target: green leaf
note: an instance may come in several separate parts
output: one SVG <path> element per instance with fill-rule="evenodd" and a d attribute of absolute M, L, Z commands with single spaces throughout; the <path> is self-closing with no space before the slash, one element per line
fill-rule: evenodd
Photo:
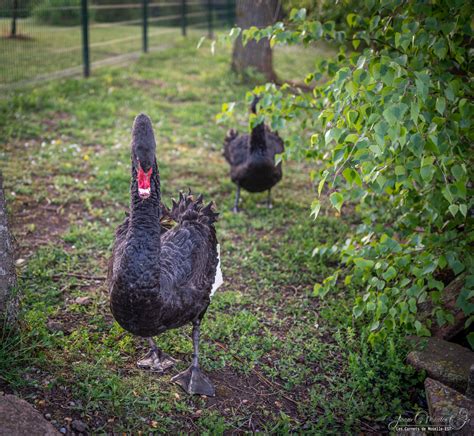
<path fill-rule="evenodd" d="M 390 106 L 383 111 L 383 115 L 387 122 L 392 125 L 401 122 L 408 108 L 407 104 L 402 103 L 398 103 Z"/>
<path fill-rule="evenodd" d="M 370 331 L 374 331 L 378 329 L 380 324 L 381 323 L 377 320 L 374 322 L 373 322 L 370 328 Z"/>
<path fill-rule="evenodd" d="M 358 258 L 354 258 L 353 261 L 357 267 L 364 269 L 372 269 L 375 263 L 371 260 L 370 259 L 366 259 L 359 257 Z"/>
<path fill-rule="evenodd" d="M 306 9 L 304 8 L 300 8 L 302 9 L 292 9 L 290 13 L 290 20 L 295 21 L 303 21 L 306 17 Z"/>
<path fill-rule="evenodd" d="M 354 306 L 353 309 L 353 314 L 355 318 L 359 318 L 363 313 L 363 307 L 361 306 Z"/>
<path fill-rule="evenodd" d="M 398 176 L 404 175 L 406 172 L 405 167 L 401 165 L 397 165 L 395 168 L 395 174 Z"/>
<path fill-rule="evenodd" d="M 345 143 L 356 143 L 358 140 L 359 139 L 359 135 L 354 134 L 350 134 L 346 136 L 344 140 Z"/>
<path fill-rule="evenodd" d="M 428 95 L 430 84 L 431 83 L 428 74 L 421 72 L 416 72 L 415 74 L 417 78 L 415 81 L 418 96 L 421 97 L 422 101 L 425 101 Z"/>
<path fill-rule="evenodd" d="M 203 42 L 207 39 L 206 36 L 202 36 L 198 42 L 197 46 L 197 50 L 198 49 L 202 46 Z"/>
<path fill-rule="evenodd" d="M 412 151 L 415 156 L 421 157 L 424 147 L 424 143 L 423 139 L 419 133 L 416 133 L 410 137 L 408 144 L 408 148 Z"/>
<path fill-rule="evenodd" d="M 322 288 L 322 285 L 318 283 L 316 283 L 315 285 L 314 283 L 313 292 L 313 296 L 319 296 Z"/>
<path fill-rule="evenodd" d="M 342 133 L 342 129 L 336 128 L 335 128 L 328 130 L 325 134 L 325 142 L 327 146 L 333 139 L 336 143 L 337 143 Z"/>
<path fill-rule="evenodd" d="M 322 175 L 322 179 L 320 181 L 318 185 L 318 196 L 320 196 L 324 185 L 327 178 L 329 174 L 327 171 L 324 171 Z"/>
<path fill-rule="evenodd" d="M 417 312 L 417 307 L 415 298 L 411 297 L 408 302 L 409 307 L 410 311 L 410 312 L 415 313 Z"/>
<path fill-rule="evenodd" d="M 342 194 L 338 192 L 335 192 L 330 195 L 330 201 L 334 208 L 335 208 L 340 212 L 344 199 L 344 198 Z"/>
<path fill-rule="evenodd" d="M 445 38 L 439 38 L 433 46 L 433 50 L 437 57 L 443 60 L 446 56 L 448 51 L 447 45 L 444 39 Z"/>
<path fill-rule="evenodd" d="M 430 164 L 429 165 L 425 165 L 420 168 L 420 174 L 423 179 L 425 182 L 429 182 L 432 180 L 435 170 L 434 166 Z"/>
<path fill-rule="evenodd" d="M 460 204 L 459 207 L 459 209 L 464 217 L 467 217 L 467 205 L 465 204 Z"/>
<path fill-rule="evenodd" d="M 449 209 L 449 210 L 453 216 L 454 217 L 457 213 L 459 209 L 459 206 L 455 204 L 451 204 L 448 209 Z"/>
<path fill-rule="evenodd" d="M 420 110 L 420 105 L 418 101 L 414 99 L 411 103 L 410 106 L 410 114 L 412 121 L 416 124 L 417 124 Z"/>
<path fill-rule="evenodd" d="M 391 266 L 383 273 L 382 278 L 383 276 L 384 280 L 389 281 L 396 277 L 397 273 L 396 269 L 392 266 Z"/>
<path fill-rule="evenodd" d="M 352 176 L 353 170 L 350 168 L 346 168 L 342 173 L 343 176 L 349 184 L 350 185 L 352 185 L 353 179 L 353 174 Z"/>
<path fill-rule="evenodd" d="M 456 179 L 459 180 L 463 178 L 466 173 L 464 169 L 461 165 L 456 164 L 451 167 L 451 172 Z"/>
<path fill-rule="evenodd" d="M 448 200 L 448 202 L 452 204 L 454 200 L 454 199 L 450 191 L 447 187 L 444 187 L 441 192 L 442 192 L 443 196 Z"/>
<path fill-rule="evenodd" d="M 474 332 L 470 332 L 467 336 L 467 339 L 472 350 L 473 349 L 474 351 Z"/>
<path fill-rule="evenodd" d="M 436 110 L 442 115 L 443 115 L 446 107 L 446 101 L 444 97 L 438 97 L 436 101 Z"/>
<path fill-rule="evenodd" d="M 321 204 L 319 200 L 318 199 L 314 199 L 311 205 L 311 212 L 310 216 L 313 216 L 315 220 L 319 214 L 321 208 Z"/>

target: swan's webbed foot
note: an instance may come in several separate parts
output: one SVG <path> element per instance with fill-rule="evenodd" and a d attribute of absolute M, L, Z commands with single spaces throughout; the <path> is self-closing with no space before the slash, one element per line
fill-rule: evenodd
<path fill-rule="evenodd" d="M 142 369 L 147 369 L 154 372 L 162 372 L 176 364 L 177 360 L 176 360 L 159 349 L 151 338 L 149 340 L 151 348 L 149 352 L 141 359 L 137 362 L 137 366 Z"/>
<path fill-rule="evenodd" d="M 204 374 L 198 366 L 191 365 L 188 369 L 172 378 L 171 381 L 180 385 L 183 389 L 183 390 L 189 394 L 194 394 L 210 396 L 211 397 L 215 395 L 215 389 L 212 383 L 208 377 Z"/>
<path fill-rule="evenodd" d="M 193 325 L 193 350 L 194 348 L 192 364 L 188 369 L 172 378 L 171 381 L 178 384 L 189 394 L 194 394 L 210 396 L 215 396 L 215 388 L 210 380 L 201 370 L 199 366 L 198 356 L 199 354 L 199 332 L 200 320 L 196 320 Z"/>
<path fill-rule="evenodd" d="M 137 362 L 137 366 L 142 369 L 148 369 L 154 372 L 163 372 L 167 369 L 173 366 L 177 361 L 167 354 L 162 352 L 160 357 L 155 351 L 151 350 L 141 359 Z"/>

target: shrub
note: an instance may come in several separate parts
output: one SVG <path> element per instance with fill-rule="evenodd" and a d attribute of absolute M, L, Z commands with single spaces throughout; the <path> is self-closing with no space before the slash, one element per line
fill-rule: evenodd
<path fill-rule="evenodd" d="M 428 2 L 424 1 L 372 0 L 364 3 L 359 13 L 348 13 L 343 26 L 307 18 L 305 9 L 291 11 L 289 23 L 279 22 L 265 29 L 250 28 L 243 32 L 244 41 L 269 37 L 271 44 L 310 44 L 319 40 L 331 41 L 341 47 L 336 58 L 322 61 L 305 79 L 306 84 L 315 87 L 312 93 L 294 92 L 294 87 L 268 85 L 255 88 L 253 93 L 262 94 L 259 116 L 269 118 L 274 129 L 296 122 L 301 133 L 288 139 L 287 154 L 305 157 L 314 164 L 312 176 L 319 195 L 312 203 L 312 214 L 317 217 L 321 207 L 322 193 L 326 192 L 333 207 L 340 213 L 344 213 L 343 204 L 349 201 L 356 203 L 362 222 L 351 239 L 332 248 L 318 247 L 313 254 L 323 257 L 335 256 L 344 267 L 315 287 L 314 294 L 321 298 L 338 287 L 352 287 L 360 292 L 354 303 L 353 317 L 367 327 L 369 341 L 383 338 L 393 329 L 429 336 L 430 322 L 447 323 L 453 316 L 441 310 L 440 303 L 447 279 L 468 271 L 466 284 L 456 303 L 468 317 L 466 328 L 474 320 L 473 259 L 471 245 L 474 237 L 472 214 L 474 204 L 472 194 L 473 89 L 470 79 L 471 5 L 463 0 Z M 433 319 L 424 324 L 417 317 L 418 305 L 430 299 L 435 306 Z M 474 333 L 468 337 L 474 346 Z M 239 33 L 234 29 L 232 38 Z"/>
<path fill-rule="evenodd" d="M 135 2 L 135 7 L 103 9 L 93 9 L 95 21 L 100 22 L 116 22 L 134 20 L 140 19 L 142 16 L 141 2 Z M 134 3 L 127 0 L 95 0 L 93 5 L 118 5 Z"/>
<path fill-rule="evenodd" d="M 42 0 L 38 5 L 33 8 L 32 15 L 39 23 L 43 24 L 59 26 L 73 26 L 81 24 L 81 17 L 80 0 Z"/>

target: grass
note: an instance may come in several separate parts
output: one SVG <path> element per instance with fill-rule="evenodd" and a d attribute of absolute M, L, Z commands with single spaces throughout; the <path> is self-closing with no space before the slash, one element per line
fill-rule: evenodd
<path fill-rule="evenodd" d="M 67 427 L 73 418 L 85 421 L 91 432 L 140 432 L 221 434 L 225 432 L 259 431 L 284 435 L 292 431 L 329 434 L 386 431 L 387 420 L 418 407 L 419 377 L 404 364 L 405 352 L 402 340 L 395 335 L 375 350 L 368 347 L 363 333 L 352 321 L 351 309 L 354 295 L 364 290 L 336 288 L 322 300 L 312 296 L 313 286 L 337 266 L 311 257 L 312 249 L 349 238 L 356 216 L 336 216 L 331 208 L 323 208 L 316 223 L 308 214 L 314 191 L 306 162 L 285 162 L 283 181 L 274 189 L 274 210 L 268 210 L 260 203 L 266 196 L 243 193 L 242 214 L 230 213 L 234 192 L 221 151 L 225 128 L 213 122 L 223 101 L 242 102 L 248 87 L 228 72 L 230 50 L 219 48 L 213 57 L 207 47 L 196 51 L 197 38 L 175 40 L 171 49 L 141 57 L 139 61 L 126 67 L 101 69 L 89 80 L 70 79 L 15 93 L 0 102 L 0 132 L 4 140 L 0 160 L 19 249 L 19 285 L 23 295 L 21 333 L 6 335 L 0 346 L 1 389 L 16 392 L 52 418 L 57 427 Z M 130 126 L 136 113 L 147 112 L 154 122 L 164 201 L 189 187 L 215 201 L 221 214 L 218 226 L 225 283 L 214 298 L 203 325 L 202 364 L 218 389 L 215 399 L 187 397 L 169 378 L 187 365 L 191 352 L 190 327 L 164 333 L 157 341 L 167 352 L 181 360 L 177 367 L 161 377 L 138 370 L 134 364 L 146 350 L 145 342 L 126 333 L 111 318 L 104 279 L 114 231 L 128 206 Z M 320 49 L 276 50 L 275 62 L 279 76 L 296 80 L 320 57 L 332 52 Z M 246 129 L 246 107 L 238 105 L 240 130 Z"/>
<path fill-rule="evenodd" d="M 18 32 L 21 38 L 8 38 L 10 27 L 10 20 L 0 18 L 0 50 L 3 54 L 0 66 L 0 85 L 6 86 L 19 81 L 33 79 L 37 77 L 76 67 L 78 68 L 77 74 L 82 74 L 82 30 L 80 26 L 51 26 L 38 24 L 32 19 L 19 19 L 18 24 Z M 136 24 L 126 25 L 92 24 L 89 31 L 90 59 L 92 63 L 128 53 L 140 52 L 142 48 L 142 27 Z M 149 46 L 152 51 L 165 48 L 172 44 L 181 33 L 180 27 L 160 26 L 151 25 L 148 32 Z M 191 26 L 187 31 L 190 36 L 201 35 L 203 31 Z"/>

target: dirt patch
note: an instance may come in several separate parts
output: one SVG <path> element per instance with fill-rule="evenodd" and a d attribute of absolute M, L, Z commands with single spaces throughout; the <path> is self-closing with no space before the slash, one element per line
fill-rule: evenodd
<path fill-rule="evenodd" d="M 270 412 L 277 416 L 282 412 L 292 417 L 296 418 L 298 414 L 296 405 L 289 400 L 283 397 L 275 384 L 272 388 L 253 372 L 248 375 L 240 375 L 236 373 L 229 368 L 225 368 L 212 374 L 212 379 L 216 386 L 216 397 L 207 399 L 206 403 L 207 409 L 217 408 L 223 416 L 228 416 L 230 423 L 232 416 L 239 414 L 248 417 L 237 427 L 229 433 L 242 432 L 254 432 L 263 430 L 267 421 L 263 411 Z"/>
<path fill-rule="evenodd" d="M 158 79 L 133 79 L 132 81 L 132 85 L 137 85 L 142 87 L 157 86 L 161 88 L 165 87 L 167 86 L 166 82 L 162 81 Z"/>
<path fill-rule="evenodd" d="M 70 119 L 71 115 L 70 114 L 66 112 L 62 112 L 58 111 L 59 112 L 54 112 L 51 116 L 42 120 L 41 123 L 44 128 L 49 131 L 56 130 L 61 123 L 62 122 Z"/>
<path fill-rule="evenodd" d="M 23 41 L 30 41 L 34 40 L 34 38 L 28 35 L 22 34 L 10 35 L 12 34 L 8 34 L 6 35 L 2 35 L 2 38 L 5 39 Z"/>
<path fill-rule="evenodd" d="M 53 204 L 33 202 L 23 202 L 12 214 L 12 229 L 17 245 L 17 253 L 19 258 L 23 259 L 30 256 L 40 247 L 59 240 L 61 235 L 65 232 L 69 225 L 69 215 L 75 213 L 81 213 L 81 205 L 77 204 L 62 205 L 58 206 Z"/>

